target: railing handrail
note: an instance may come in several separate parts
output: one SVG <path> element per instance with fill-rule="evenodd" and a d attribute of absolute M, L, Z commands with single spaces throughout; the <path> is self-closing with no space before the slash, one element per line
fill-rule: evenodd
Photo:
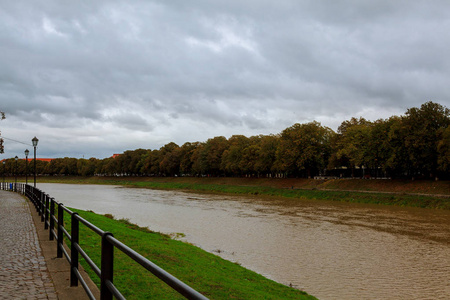
<path fill-rule="evenodd" d="M 71 273 L 70 278 L 71 286 L 77 286 L 80 281 L 86 293 L 90 299 L 95 299 L 94 295 L 80 274 L 78 260 L 80 254 L 83 257 L 95 274 L 100 277 L 101 282 L 100 293 L 100 299 L 105 300 L 111 300 L 113 296 L 117 299 L 126 299 L 113 283 L 114 257 L 114 248 L 116 248 L 133 260 L 149 271 L 173 289 L 188 299 L 204 300 L 209 299 L 152 262 L 131 248 L 114 237 L 112 233 L 104 231 L 80 216 L 78 213 L 72 211 L 37 188 L 27 184 L 19 183 L 8 183 L 0 182 L 0 190 L 11 190 L 24 195 L 32 202 L 44 223 L 45 229 L 49 229 L 49 240 L 56 239 L 57 245 L 57 257 L 60 258 L 64 255 L 71 266 Z M 81 223 L 89 229 L 102 237 L 101 256 L 101 268 L 97 266 L 81 247 L 79 243 L 79 223 Z M 67 212 L 71 217 L 71 235 L 64 226 L 64 212 Z M 66 236 L 71 243 L 71 247 L 69 253 L 64 246 L 64 236 Z"/>

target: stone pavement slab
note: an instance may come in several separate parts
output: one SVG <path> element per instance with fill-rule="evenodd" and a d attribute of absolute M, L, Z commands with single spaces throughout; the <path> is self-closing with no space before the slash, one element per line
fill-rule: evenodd
<path fill-rule="evenodd" d="M 44 229 L 44 225 L 33 204 L 20 194 L 0 190 L 0 300 L 7 299 L 48 299 L 71 300 L 82 300 L 89 299 L 81 284 L 76 287 L 70 287 L 70 266 L 65 257 L 57 258 L 56 251 L 57 245 L 56 240 L 49 241 L 49 229 Z M 79 271 L 96 299 L 100 299 L 100 293 L 98 288 L 92 281 L 80 265 Z M 65 245 L 66 251 L 70 251 Z"/>
<path fill-rule="evenodd" d="M 0 299 L 58 299 L 56 291 L 45 261 L 39 242 L 35 227 L 27 201 L 21 195 L 7 191 L 0 191 Z"/>

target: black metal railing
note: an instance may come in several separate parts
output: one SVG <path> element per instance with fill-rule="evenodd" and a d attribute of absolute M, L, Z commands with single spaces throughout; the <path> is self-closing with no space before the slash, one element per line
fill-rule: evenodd
<path fill-rule="evenodd" d="M 83 218 L 78 213 L 73 212 L 50 196 L 42 191 L 30 185 L 19 183 L 6 183 L 0 182 L 0 189 L 13 191 L 25 195 L 34 205 L 44 224 L 44 228 L 49 230 L 49 240 L 56 240 L 58 258 L 65 256 L 70 266 L 70 286 L 77 286 L 80 282 L 90 299 L 95 299 L 94 295 L 81 275 L 79 271 L 79 256 L 81 255 L 89 266 L 100 279 L 100 300 L 113 300 L 113 296 L 117 299 L 126 299 L 114 284 L 114 278 L 113 274 L 114 266 L 114 249 L 118 249 L 133 260 L 149 271 L 172 288 L 188 299 L 209 299 L 173 276 L 137 252 L 115 238 L 112 233 L 104 231 Z M 80 235 L 79 227 L 80 223 L 101 237 L 101 267 L 97 266 L 81 247 L 79 243 Z M 64 214 L 66 211 L 71 217 L 71 223 L 70 234 L 64 226 Z M 70 248 L 64 247 L 64 242 L 65 236 L 70 242 Z"/>

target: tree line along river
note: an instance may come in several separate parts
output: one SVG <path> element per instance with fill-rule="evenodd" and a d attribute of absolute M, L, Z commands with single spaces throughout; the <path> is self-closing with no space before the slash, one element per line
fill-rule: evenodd
<path fill-rule="evenodd" d="M 450 211 L 316 201 L 198 194 L 181 192 L 131 188 L 123 188 L 118 186 L 54 184 L 39 184 L 39 188 L 67 206 L 92 211 L 101 214 L 109 213 L 118 218 L 127 218 L 133 223 L 166 233 L 181 233 L 185 235 L 182 239 L 229 260 L 237 262 L 244 266 L 278 282 L 301 289 L 321 299 L 450 299 Z"/>

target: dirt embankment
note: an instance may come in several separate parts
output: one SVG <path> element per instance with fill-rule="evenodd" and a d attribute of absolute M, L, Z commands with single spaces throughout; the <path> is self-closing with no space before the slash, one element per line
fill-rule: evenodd
<path fill-rule="evenodd" d="M 151 177 L 144 179 L 141 177 L 135 179 L 141 181 L 174 182 L 182 183 L 215 184 L 247 186 L 267 186 L 277 188 L 312 189 L 323 190 L 337 190 L 360 191 L 383 192 L 413 194 L 446 195 L 450 197 L 450 181 L 414 180 L 396 180 L 374 179 L 335 179 L 323 180 L 296 178 L 279 179 L 271 178 L 235 178 L 221 177 L 205 178 L 185 177 L 165 178 Z"/>

